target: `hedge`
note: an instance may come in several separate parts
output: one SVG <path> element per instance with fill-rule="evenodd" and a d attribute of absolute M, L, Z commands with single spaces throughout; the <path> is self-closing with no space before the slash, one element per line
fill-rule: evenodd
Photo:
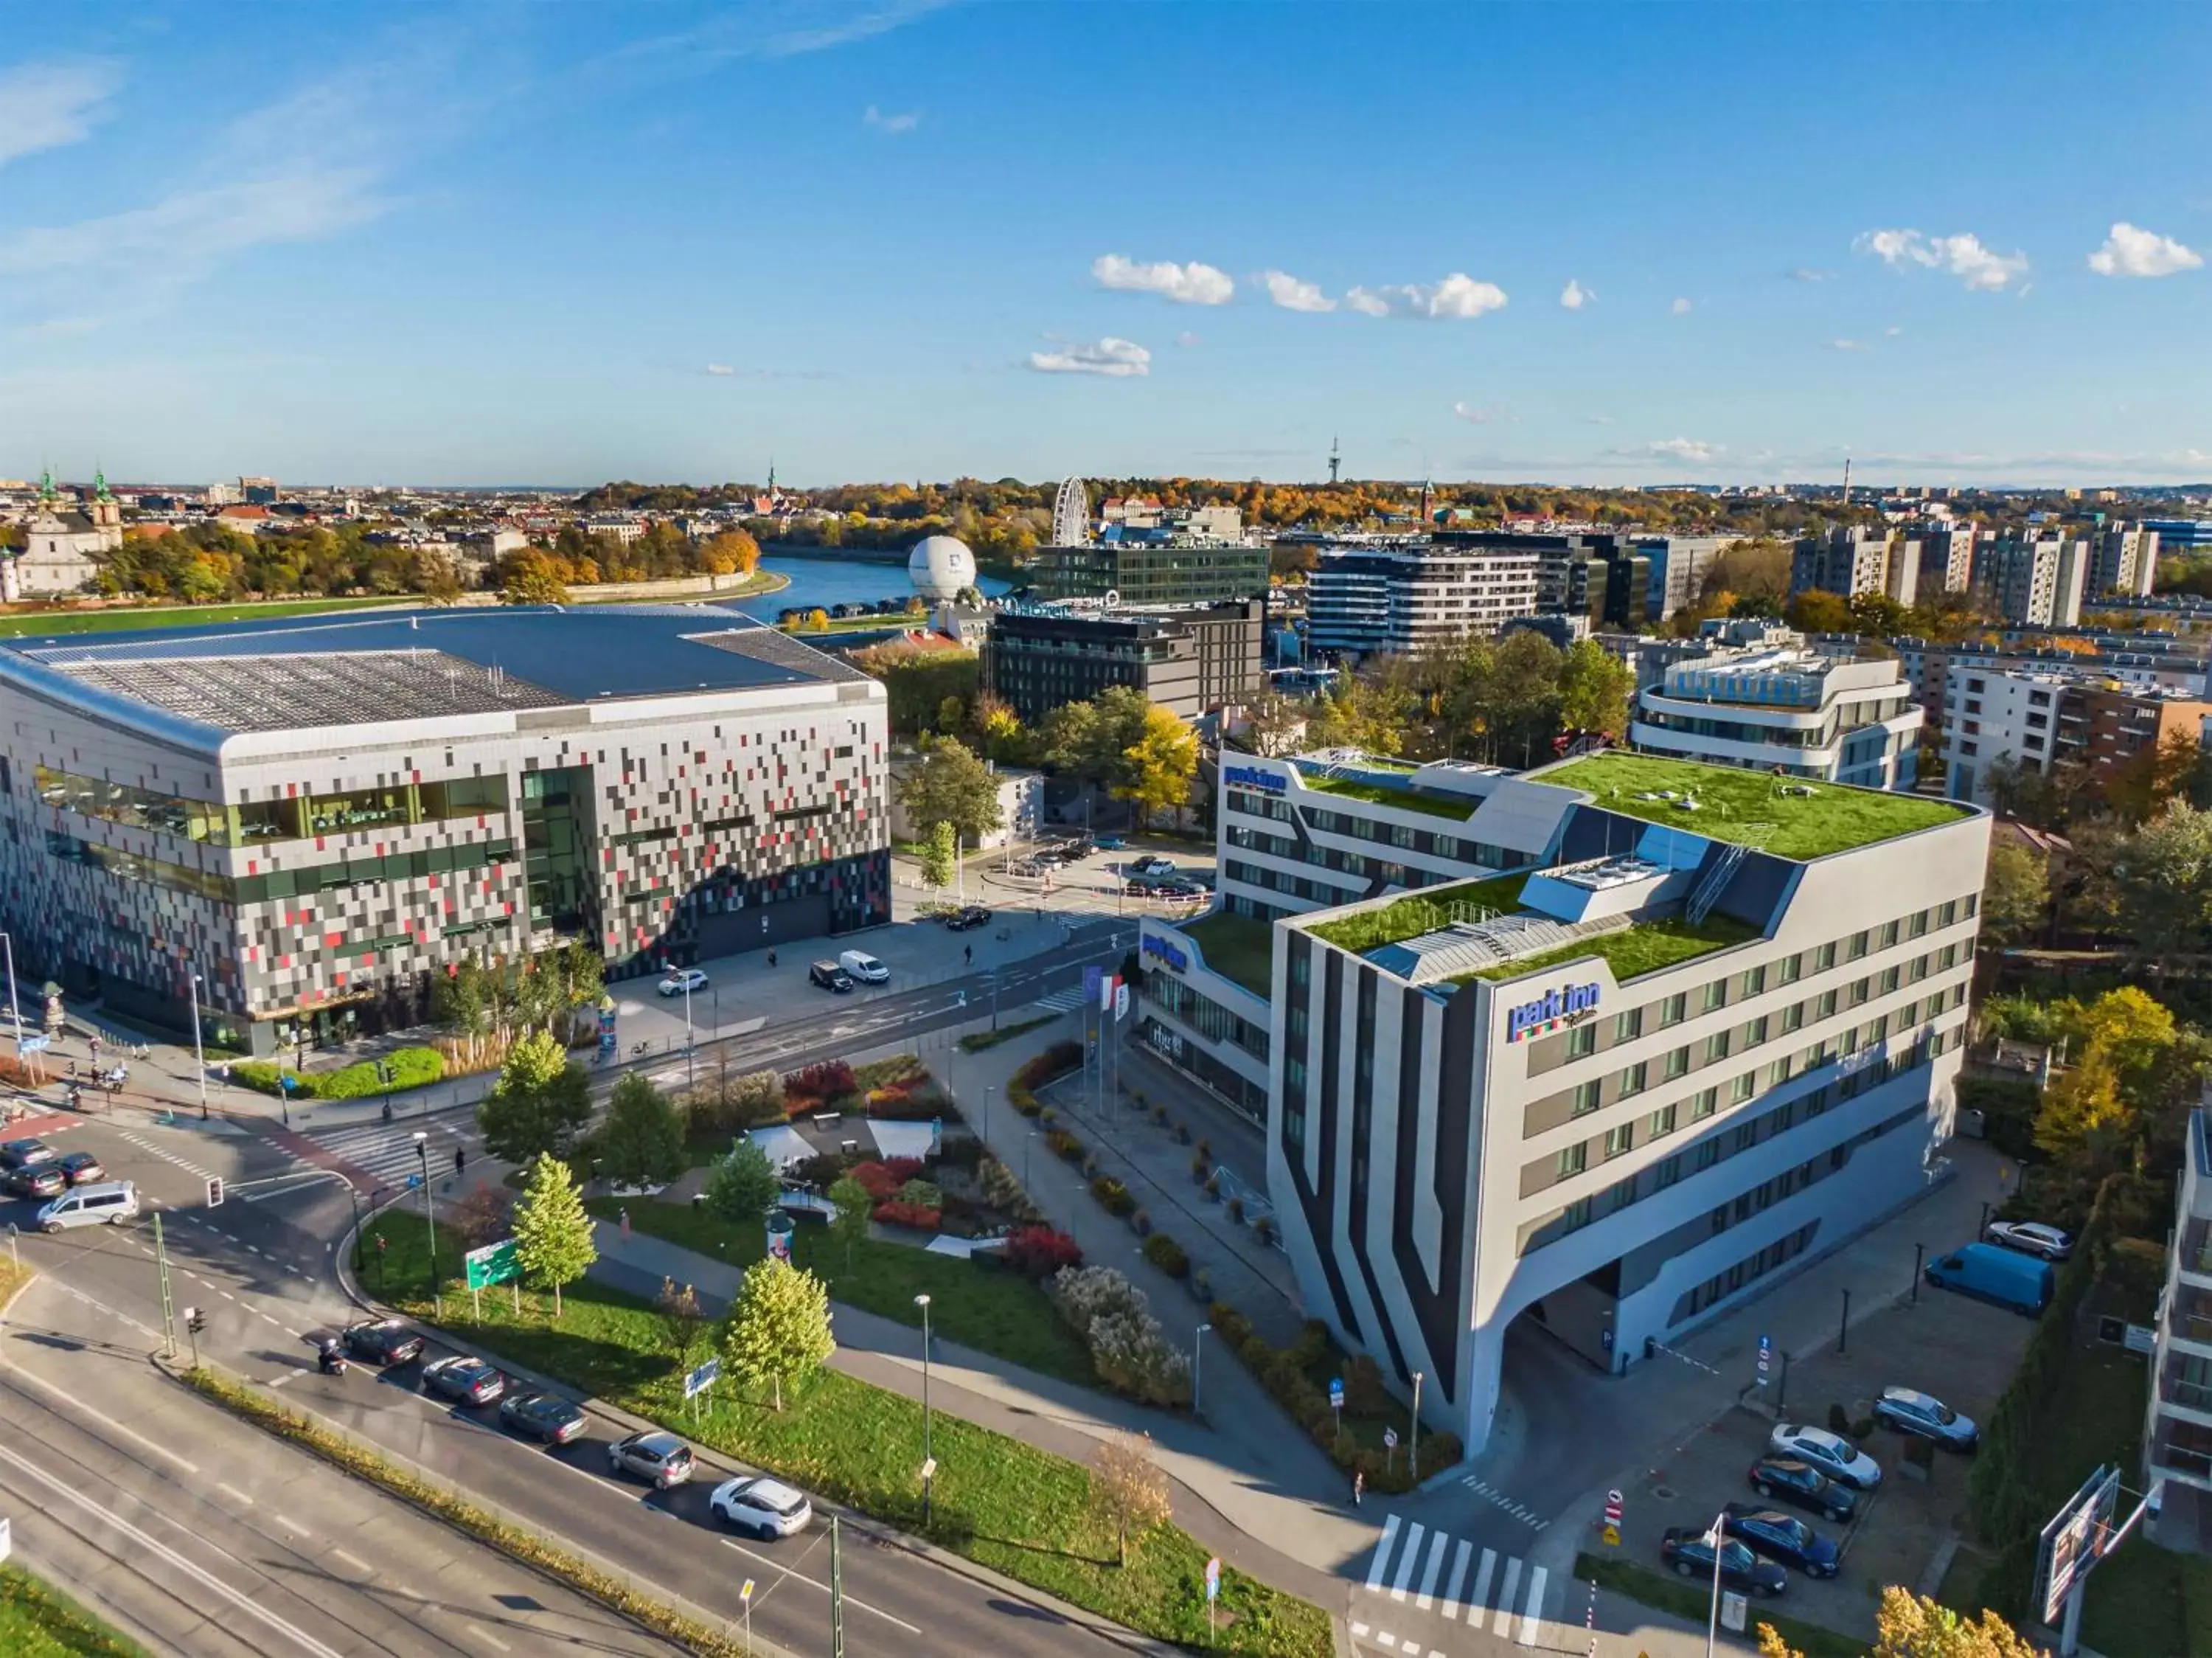
<path fill-rule="evenodd" d="M 1182 1278 L 1189 1271 L 1188 1257 L 1182 1247 L 1164 1234 L 1155 1232 L 1146 1237 L 1142 1247 L 1143 1256 L 1154 1266 L 1176 1278 Z"/>
<path fill-rule="evenodd" d="M 400 1092 L 435 1083 L 445 1076 L 445 1059 L 434 1048 L 415 1046 L 395 1050 L 382 1061 L 392 1075 L 388 1083 L 379 1076 L 374 1061 L 361 1061 L 331 1071 L 301 1073 L 266 1059 L 235 1061 L 228 1066 L 228 1078 L 240 1085 L 273 1096 L 280 1095 L 280 1075 L 292 1078 L 291 1098 L 337 1100 L 368 1098 L 387 1092 Z"/>
<path fill-rule="evenodd" d="M 1026 1062 L 1010 1077 L 1006 1088 L 1007 1101 L 1023 1116 L 1035 1118 L 1042 1108 L 1034 1090 L 1083 1064 L 1083 1049 L 1078 1042 L 1068 1040 L 1055 1043 Z"/>

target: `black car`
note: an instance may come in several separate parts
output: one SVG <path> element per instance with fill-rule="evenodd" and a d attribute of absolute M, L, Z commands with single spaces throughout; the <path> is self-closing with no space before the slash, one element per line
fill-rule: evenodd
<path fill-rule="evenodd" d="M 424 1338 L 394 1319 L 356 1324 L 343 1331 L 343 1344 L 351 1356 L 382 1365 L 402 1364 L 419 1358 L 424 1349 Z"/>
<path fill-rule="evenodd" d="M 55 1159 L 55 1166 L 60 1169 L 71 1186 L 103 1180 L 106 1174 L 104 1165 L 97 1156 L 87 1152 L 73 1152 Z"/>
<path fill-rule="evenodd" d="M 55 1158 L 52 1150 L 36 1138 L 21 1138 L 0 1143 L 0 1174 L 29 1165 L 51 1161 Z"/>
<path fill-rule="evenodd" d="M 1749 1483 L 1762 1498 L 1783 1502 L 1820 1515 L 1834 1522 L 1848 1522 L 1856 1513 L 1856 1494 L 1797 1459 L 1768 1456 L 1755 1462 L 1748 1471 Z"/>
<path fill-rule="evenodd" d="M 840 964 L 833 960 L 816 960 L 809 966 L 809 978 L 812 984 L 838 993 L 850 992 L 854 987 L 854 980 Z"/>
<path fill-rule="evenodd" d="M 949 930 L 965 931 L 985 924 L 992 919 L 992 913 L 988 909 L 980 905 L 966 905 L 948 917 L 945 923 Z"/>
<path fill-rule="evenodd" d="M 1746 1503 L 1730 1503 L 1724 1509 L 1727 1535 L 1741 1541 L 1756 1554 L 1814 1577 L 1834 1577 L 1839 1570 L 1841 1552 L 1835 1542 L 1817 1533 L 1806 1521 L 1771 1509 Z"/>
<path fill-rule="evenodd" d="M 497 1368 L 479 1357 L 455 1355 L 435 1362 L 423 1368 L 422 1381 L 427 1390 L 467 1405 L 482 1405 L 501 1399 L 507 1389 L 506 1377 Z"/>
<path fill-rule="evenodd" d="M 555 1446 L 566 1445 L 582 1435 L 587 1424 L 585 1415 L 576 1405 L 548 1393 L 528 1393 L 507 1395 L 500 1407 L 501 1422 L 514 1431 Z"/>
<path fill-rule="evenodd" d="M 1788 1576 L 1780 1566 L 1758 1557 L 1742 1543 L 1728 1538 L 1721 1543 L 1719 1577 L 1724 1586 L 1753 1594 L 1773 1597 L 1787 1589 Z M 1670 1527 L 1662 1539 L 1662 1558 L 1679 1576 L 1711 1578 L 1715 1570 L 1714 1551 L 1703 1533 L 1693 1527 Z"/>
<path fill-rule="evenodd" d="M 3 1177 L 6 1190 L 13 1196 L 27 1198 L 46 1198 L 58 1196 L 68 1188 L 70 1181 L 57 1161 L 24 1164 L 7 1170 Z"/>

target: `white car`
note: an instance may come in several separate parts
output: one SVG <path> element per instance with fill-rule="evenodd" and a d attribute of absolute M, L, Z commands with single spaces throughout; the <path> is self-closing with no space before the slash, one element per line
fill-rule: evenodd
<path fill-rule="evenodd" d="M 876 984 L 886 982 L 890 976 L 890 969 L 878 959 L 863 951 L 849 950 L 842 953 L 838 959 L 839 963 L 852 978 L 860 982 Z"/>
<path fill-rule="evenodd" d="M 1861 1490 L 1871 1490 L 1880 1484 L 1883 1472 L 1873 1458 L 1832 1432 L 1808 1425 L 1784 1423 L 1775 1427 L 1770 1436 L 1770 1449 L 1778 1455 L 1800 1460 L 1841 1483 Z"/>
<path fill-rule="evenodd" d="M 696 967 L 674 971 L 658 984 L 658 993 L 665 998 L 704 990 L 708 984 L 708 974 Z"/>
<path fill-rule="evenodd" d="M 2059 1228 L 2041 1222 L 1991 1222 L 1984 1230 L 1985 1240 L 2054 1262 L 2065 1260 L 2070 1255 L 2074 1242 L 2070 1235 Z"/>
<path fill-rule="evenodd" d="M 806 1527 L 812 1517 L 811 1502 L 805 1495 L 775 1479 L 764 1476 L 735 1478 L 717 1487 L 709 1498 L 710 1511 L 733 1529 L 770 1540 L 791 1535 Z"/>

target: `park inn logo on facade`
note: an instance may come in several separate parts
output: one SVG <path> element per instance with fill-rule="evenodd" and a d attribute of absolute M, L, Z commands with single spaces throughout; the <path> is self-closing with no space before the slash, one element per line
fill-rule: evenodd
<path fill-rule="evenodd" d="M 1187 954 L 1179 948 L 1156 936 L 1148 934 L 1142 939 L 1141 948 L 1144 954 L 1158 958 L 1178 973 L 1188 972 L 1190 964 Z"/>
<path fill-rule="evenodd" d="M 1594 1014 L 1600 1002 L 1601 986 L 1595 982 L 1585 984 L 1564 986 L 1549 991 L 1542 997 L 1510 1009 L 1507 1017 L 1508 1042 L 1518 1042 L 1529 1037 L 1544 1035 L 1562 1024 Z"/>
<path fill-rule="evenodd" d="M 1285 793 L 1287 786 L 1285 779 L 1280 774 L 1245 765 L 1232 765 L 1224 769 L 1224 777 L 1228 785 L 1253 788 L 1275 794 Z"/>

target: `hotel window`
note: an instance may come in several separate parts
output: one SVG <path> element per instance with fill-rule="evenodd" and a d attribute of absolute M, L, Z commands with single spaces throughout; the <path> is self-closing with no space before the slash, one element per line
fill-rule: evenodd
<path fill-rule="evenodd" d="M 1694 1094 L 1690 1100 L 1690 1120 L 1693 1122 L 1703 1120 L 1714 1115 L 1717 1106 L 1717 1088 L 1707 1088 Z"/>
<path fill-rule="evenodd" d="M 1747 997 L 1763 993 L 1766 983 L 1766 967 L 1762 964 L 1745 970 L 1740 977 L 1740 995 Z"/>
<path fill-rule="evenodd" d="M 1730 1106 L 1741 1104 L 1752 1099 L 1757 1092 L 1757 1079 L 1755 1072 L 1746 1072 L 1733 1079 L 1730 1084 Z"/>
<path fill-rule="evenodd" d="M 1725 1006 L 1728 1000 L 1728 987 L 1725 980 L 1715 980 L 1703 986 L 1701 997 L 1701 1013 L 1711 1012 Z"/>
<path fill-rule="evenodd" d="M 1966 896 L 1962 901 L 1964 917 L 1972 919 L 1978 913 L 1978 893 L 1973 893 Z"/>
<path fill-rule="evenodd" d="M 1712 1167 L 1719 1159 L 1720 1146 L 1718 1140 L 1707 1140 L 1695 1148 L 1694 1166 L 1697 1170 L 1701 1171 Z"/>
<path fill-rule="evenodd" d="M 1786 1056 L 1770 1064 L 1765 1069 L 1764 1087 L 1770 1089 L 1779 1087 L 1790 1079 L 1793 1062 L 1790 1057 Z"/>
<path fill-rule="evenodd" d="M 1847 955 L 1848 960 L 1856 960 L 1863 957 L 1869 951 L 1870 936 L 1869 932 L 1863 930 L 1852 935 Z"/>
<path fill-rule="evenodd" d="M 1662 1160 L 1654 1167 L 1654 1190 L 1663 1190 L 1679 1182 L 1682 1173 L 1682 1159 L 1677 1155 Z"/>
<path fill-rule="evenodd" d="M 1601 1106 L 1601 1084 L 1595 1079 L 1577 1085 L 1572 1092 L 1571 1118 L 1578 1118 L 1597 1111 Z"/>
<path fill-rule="evenodd" d="M 1838 1011 L 1838 994 L 1833 989 L 1821 992 L 1816 1000 L 1814 1019 L 1826 1019 L 1833 1015 Z"/>
<path fill-rule="evenodd" d="M 1619 1076 L 1618 1097 L 1623 1099 L 1629 1098 L 1644 1091 L 1646 1085 L 1647 1065 L 1640 1062 L 1623 1070 Z"/>
<path fill-rule="evenodd" d="M 1670 1103 L 1651 1112 L 1647 1119 L 1646 1140 L 1655 1140 L 1669 1135 L 1675 1131 L 1677 1106 Z"/>
<path fill-rule="evenodd" d="M 1561 1212 L 1562 1230 L 1570 1232 L 1588 1225 L 1591 1217 L 1591 1199 L 1584 1198 L 1567 1205 Z"/>
<path fill-rule="evenodd" d="M 1285 1086 L 1294 1089 L 1303 1089 L 1306 1081 L 1306 1066 L 1303 1061 L 1294 1058 L 1285 1058 Z"/>
<path fill-rule="evenodd" d="M 1780 1017 L 1780 1028 L 1783 1033 L 1793 1033 L 1800 1029 L 1804 1022 L 1805 1003 L 1798 1003 L 1792 1004 L 1782 1011 Z"/>
<path fill-rule="evenodd" d="M 1867 1039 L 1869 1045 L 1883 1041 L 1887 1036 L 1889 1026 L 1889 1015 L 1885 1014 L 1875 1018 L 1867 1027 Z"/>
<path fill-rule="evenodd" d="M 1938 925 L 1945 927 L 1954 924 L 1957 917 L 1958 905 L 1956 899 L 1942 904 L 1938 912 Z"/>
<path fill-rule="evenodd" d="M 1613 1039 L 1615 1044 L 1626 1042 L 1641 1035 L 1642 1010 L 1639 1007 L 1616 1015 L 1613 1026 Z"/>
<path fill-rule="evenodd" d="M 1930 969 L 1932 958 L 1927 954 L 1915 959 L 1908 966 L 1908 982 L 1918 983 L 1927 977 Z"/>
<path fill-rule="evenodd" d="M 1894 966 L 1882 971 L 1879 977 L 1879 994 L 1892 994 L 1900 987 L 1900 970 Z"/>
<path fill-rule="evenodd" d="M 1709 1064 L 1728 1058 L 1730 1049 L 1730 1033 L 1723 1030 L 1710 1036 L 1705 1040 L 1703 1062 Z"/>
<path fill-rule="evenodd" d="M 1880 948 L 1886 948 L 1893 947 L 1899 941 L 1899 922 L 1893 920 L 1883 924 L 1880 930 Z"/>
<path fill-rule="evenodd" d="M 1850 984 L 1848 1005 L 1856 1007 L 1869 1000 L 1872 993 L 1872 979 L 1863 977 Z"/>
<path fill-rule="evenodd" d="M 1673 1050 L 1664 1057 L 1662 1079 L 1670 1081 L 1686 1075 L 1690 1067 L 1690 1050 L 1685 1045 Z"/>
<path fill-rule="evenodd" d="M 1595 1026 L 1586 1022 L 1570 1029 L 1566 1034 L 1564 1050 L 1564 1058 L 1570 1060 L 1589 1056 L 1595 1051 Z"/>
<path fill-rule="evenodd" d="M 1964 983 L 1954 985 L 1951 993 L 1951 1006 L 1954 1009 L 1963 1006 L 1966 997 L 1966 986 Z"/>
<path fill-rule="evenodd" d="M 1607 1131 L 1603 1143 L 1603 1156 L 1608 1160 L 1625 1155 L 1633 1148 L 1633 1125 L 1623 1125 Z"/>
<path fill-rule="evenodd" d="M 1804 1097 L 1802 1103 L 1808 1121 L 1825 1112 L 1828 1108 L 1831 1099 L 1831 1090 L 1826 1086 L 1823 1086 Z"/>
<path fill-rule="evenodd" d="M 1659 1024 L 1662 1028 L 1681 1022 L 1686 1014 L 1686 993 L 1679 992 L 1665 997 L 1660 1004 Z"/>
<path fill-rule="evenodd" d="M 1741 1124 L 1732 1130 L 1729 1141 L 1729 1152 L 1731 1155 L 1738 1155 L 1748 1149 L 1757 1143 L 1759 1125 L 1756 1119 Z"/>
<path fill-rule="evenodd" d="M 1748 1022 L 1744 1029 L 1744 1045 L 1747 1048 L 1763 1044 L 1768 1038 L 1769 1020 L 1767 1016 L 1762 1015 Z"/>
<path fill-rule="evenodd" d="M 1564 1149 L 1558 1154 L 1556 1174 L 1559 1180 L 1565 1180 L 1583 1173 L 1587 1166 L 1588 1142 L 1580 1142 Z"/>
<path fill-rule="evenodd" d="M 1778 964 L 1778 984 L 1785 985 L 1797 982 L 1802 975 L 1804 956 L 1800 953 L 1786 958 Z"/>
<path fill-rule="evenodd" d="M 1616 1213 L 1633 1204 L 1638 1198 L 1638 1182 L 1636 1177 L 1632 1175 L 1610 1188 L 1606 1195 L 1607 1213 Z"/>
<path fill-rule="evenodd" d="M 1915 914 L 1911 919 L 1910 936 L 1917 939 L 1925 935 L 1930 926 L 1931 914 L 1930 910 L 1923 909 Z"/>
<path fill-rule="evenodd" d="M 1837 944 L 1832 941 L 1818 946 L 1814 957 L 1814 971 L 1820 972 L 1833 969 L 1837 960 Z"/>
<path fill-rule="evenodd" d="M 1955 966 L 1959 957 L 1959 948 L 1955 943 L 1945 946 L 1939 954 L 1937 960 L 1941 969 L 1948 970 Z"/>

